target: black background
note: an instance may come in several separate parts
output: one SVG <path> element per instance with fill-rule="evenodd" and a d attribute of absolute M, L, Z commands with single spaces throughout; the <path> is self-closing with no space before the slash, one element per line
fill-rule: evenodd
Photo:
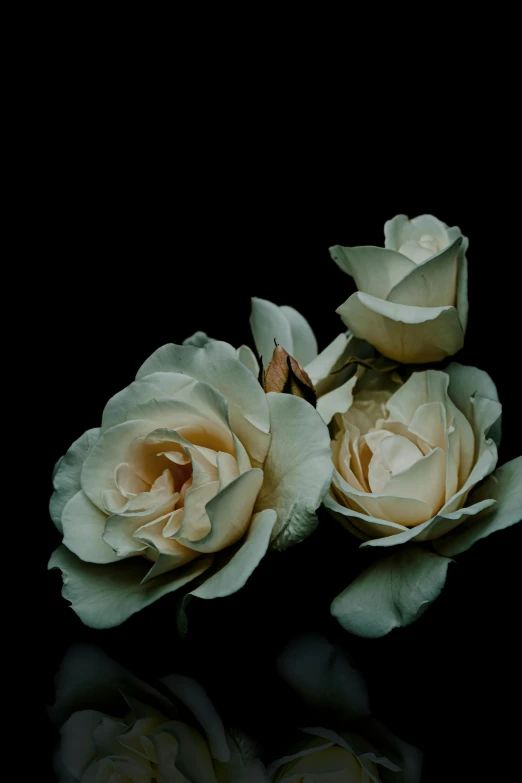
<path fill-rule="evenodd" d="M 159 345 L 183 340 L 198 329 L 233 344 L 252 343 L 248 323 L 251 295 L 294 306 L 308 318 L 323 349 L 343 328 L 335 310 L 355 288 L 329 257 L 330 245 L 383 244 L 383 222 L 398 213 L 432 213 L 468 236 L 470 314 L 465 346 L 456 359 L 488 371 L 496 383 L 504 410 L 499 465 L 520 454 L 520 423 L 519 218 L 495 163 L 475 162 L 465 174 L 456 155 L 436 160 L 428 151 L 393 150 L 377 171 L 368 169 L 365 154 L 354 145 L 335 161 L 311 165 L 306 147 L 289 138 L 268 152 L 261 135 L 254 148 L 200 144 L 158 152 L 153 140 L 144 146 L 107 133 L 103 123 L 88 124 L 78 144 L 67 141 L 54 171 L 54 188 L 47 196 L 48 215 L 39 238 L 49 257 L 42 280 L 42 314 L 35 338 L 42 347 L 41 381 L 46 395 L 44 458 L 38 464 L 42 499 L 50 496 L 52 465 L 84 430 L 99 424 L 103 407 L 109 397 L 132 381 L 139 366 Z M 41 582 L 47 593 L 38 653 L 45 703 L 53 701 L 53 676 L 70 642 L 90 641 L 147 680 L 176 670 L 194 675 L 204 684 L 226 723 L 243 726 L 270 740 L 286 721 L 301 719 L 279 684 L 273 666 L 275 656 L 295 633 L 318 630 L 348 651 L 367 678 L 374 712 L 397 734 L 425 752 L 424 781 L 500 780 L 513 774 L 519 742 L 519 582 L 522 529 L 516 526 L 479 542 L 450 566 L 444 592 L 417 623 L 374 641 L 348 635 L 329 615 L 329 604 L 366 561 L 350 534 L 322 511 L 320 528 L 306 541 L 283 554 L 267 555 L 241 592 L 225 599 L 189 603 L 189 637 L 182 643 L 176 634 L 175 596 L 167 596 L 114 629 L 97 632 L 84 626 L 60 596 L 61 574 L 45 571 L 46 561 L 60 540 L 43 503 L 39 522 Z M 42 712 L 49 760 L 56 736 Z"/>

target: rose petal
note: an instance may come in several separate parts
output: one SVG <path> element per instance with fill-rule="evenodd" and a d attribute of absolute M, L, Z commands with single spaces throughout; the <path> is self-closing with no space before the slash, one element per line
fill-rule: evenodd
<path fill-rule="evenodd" d="M 216 552 L 235 543 L 244 535 L 249 526 L 257 496 L 263 482 L 263 471 L 257 468 L 253 468 L 249 471 L 238 476 L 206 503 L 205 510 L 210 522 L 210 531 L 204 536 L 194 540 L 185 533 L 185 520 L 176 536 L 177 540 L 199 552 Z M 192 491 L 187 492 L 187 501 Z M 187 502 L 184 511 L 187 513 Z"/>
<path fill-rule="evenodd" d="M 270 426 L 268 406 L 264 392 L 251 371 L 242 364 L 232 346 L 220 341 L 211 341 L 202 348 L 187 346 L 166 345 L 159 349 L 144 363 L 137 375 L 138 379 L 156 372 L 172 372 L 183 373 L 203 382 L 210 384 L 223 394 L 229 405 L 231 427 L 253 458 L 259 463 L 263 462 L 269 447 L 270 439 L 269 430 Z"/>
<path fill-rule="evenodd" d="M 359 636 L 374 638 L 384 636 L 394 628 L 408 625 L 418 618 L 440 593 L 445 583 L 447 568 L 452 560 L 420 549 L 402 549 L 385 558 L 379 560 L 360 574 L 332 603 L 331 611 L 344 629 Z"/>
<path fill-rule="evenodd" d="M 423 235 L 431 235 L 437 242 L 441 250 L 448 245 L 450 240 L 448 233 L 447 226 L 435 216 L 427 214 L 421 215 L 410 220 L 407 216 L 400 214 L 385 223 L 384 229 L 385 241 L 385 247 L 395 250 L 399 250 L 400 246 L 409 240 L 418 242 Z"/>
<path fill-rule="evenodd" d="M 468 301 L 468 274 L 466 253 L 469 243 L 467 237 L 463 237 L 463 242 L 460 249 L 458 261 L 457 294 L 456 298 L 458 315 L 464 331 L 466 331 L 467 326 L 469 306 Z"/>
<path fill-rule="evenodd" d="M 316 510 L 329 486 L 333 470 L 329 432 L 324 422 L 314 408 L 301 398 L 291 395 L 272 393 L 267 395 L 272 423 L 272 441 L 264 467 L 264 481 L 258 496 L 254 512 L 272 508 L 277 511 L 278 519 L 274 532 L 272 545 L 276 548 L 283 549 L 301 540 L 311 533 L 317 524 Z"/>
<path fill-rule="evenodd" d="M 102 432 L 129 419 L 128 412 L 136 406 L 154 399 L 178 399 L 182 401 L 189 401 L 191 393 L 198 381 L 184 374 L 173 372 L 155 372 L 132 383 L 112 397 L 105 406 L 102 418 Z"/>
<path fill-rule="evenodd" d="M 431 517 L 443 506 L 445 499 L 446 459 L 444 450 L 436 448 L 427 455 L 422 457 L 405 470 L 392 476 L 383 489 L 382 494 L 398 497 L 414 498 L 427 504 L 432 510 Z M 381 449 L 385 448 L 388 441 L 399 436 L 392 436 L 381 443 Z"/>
<path fill-rule="evenodd" d="M 87 496 L 100 510 L 104 510 L 102 495 L 103 491 L 117 489 L 114 477 L 115 468 L 122 462 L 126 462 L 127 455 L 132 441 L 141 436 L 148 434 L 154 427 L 151 421 L 139 420 L 121 423 L 104 432 L 93 446 L 83 464 L 81 475 L 81 487 Z"/>
<path fill-rule="evenodd" d="M 237 350 L 237 354 L 239 359 L 252 373 L 257 380 L 259 378 L 260 370 L 259 364 L 255 355 L 251 349 L 245 345 L 241 345 Z"/>
<path fill-rule="evenodd" d="M 476 395 L 486 398 L 495 402 L 499 402 L 498 392 L 494 383 L 487 373 L 475 367 L 463 365 L 457 362 L 452 362 L 444 369 L 450 379 L 448 392 L 450 397 L 469 422 L 474 422 L 474 410 L 472 400 Z M 488 434 L 498 446 L 500 442 L 500 414 L 497 421 L 491 428 Z"/>
<path fill-rule="evenodd" d="M 330 423 L 335 414 L 347 411 L 351 406 L 353 399 L 353 390 L 357 380 L 355 373 L 353 377 L 348 380 L 342 385 L 335 389 L 319 397 L 317 401 L 317 410 L 326 424 Z"/>
<path fill-rule="evenodd" d="M 345 482 L 338 473 L 334 473 L 333 484 L 339 489 L 343 496 L 351 501 L 355 506 L 354 512 L 360 509 L 371 517 L 408 527 L 417 525 L 431 518 L 433 514 L 432 506 L 422 499 L 405 496 L 396 496 L 386 493 L 372 493 L 360 492 Z M 346 516 L 350 516 L 350 509 L 346 509 Z M 357 518 L 364 517 L 359 511 Z"/>
<path fill-rule="evenodd" d="M 518 457 L 499 468 L 481 485 L 471 494 L 470 502 L 477 503 L 495 499 L 496 504 L 492 504 L 478 518 L 466 520 L 453 534 L 436 541 L 434 545 L 437 551 L 445 555 L 455 555 L 467 550 L 478 540 L 486 537 L 492 533 L 506 528 L 520 521 L 522 517 L 522 457 Z"/>
<path fill-rule="evenodd" d="M 342 247 L 338 245 L 329 249 L 330 255 L 342 270 L 354 278 L 357 288 L 362 292 L 378 298 L 385 299 L 393 287 L 417 267 L 414 262 L 397 252 L 383 248 L 370 246 L 350 247 Z"/>
<path fill-rule="evenodd" d="M 194 563 L 180 569 L 175 576 L 166 574 L 144 584 L 140 583 L 149 568 L 143 558 L 130 558 L 119 563 L 100 565 L 83 562 L 62 545 L 52 554 L 48 568 L 59 568 L 62 572 L 64 582 L 62 592 L 63 597 L 70 602 L 73 609 L 85 625 L 98 629 L 118 626 L 134 613 L 151 604 L 159 598 L 184 586 L 209 568 L 212 562 L 212 556 L 198 558 Z"/>
<path fill-rule="evenodd" d="M 107 516 L 91 503 L 81 489 L 69 501 L 65 507 L 62 516 L 64 537 L 63 544 L 72 552 L 85 561 L 95 563 L 111 563 L 120 559 L 119 555 L 103 539 Z"/>
<path fill-rule="evenodd" d="M 457 288 L 457 273 L 459 252 L 462 242 L 462 237 L 458 237 L 451 245 L 435 255 L 428 250 L 427 260 L 419 264 L 405 277 L 390 290 L 386 297 L 387 301 L 399 304 L 427 307 L 437 307 L 456 304 Z"/>
<path fill-rule="evenodd" d="M 294 355 L 294 344 L 291 325 L 281 308 L 270 301 L 253 297 L 251 301 L 252 308 L 250 319 L 250 324 L 256 348 L 265 370 L 270 362 L 276 345 L 282 346 L 290 355 Z"/>
<path fill-rule="evenodd" d="M 458 317 L 457 310 L 453 307 L 417 307 L 389 302 L 358 291 L 336 310 L 354 335 L 370 342 L 384 355 L 403 363 L 420 363 L 440 361 L 447 356 L 455 353 L 462 347 L 464 339 L 463 330 Z"/>
<path fill-rule="evenodd" d="M 180 496 L 176 493 L 154 508 L 143 512 L 130 515 L 111 515 L 106 521 L 103 539 L 119 556 L 124 557 L 145 550 L 147 546 L 133 538 L 135 532 L 144 525 L 174 511 L 175 505 Z"/>
<path fill-rule="evenodd" d="M 408 379 L 388 400 L 386 404 L 391 419 L 402 422 L 408 426 L 413 421 L 418 409 L 422 406 L 429 403 L 449 403 L 448 393 L 449 379 L 445 372 L 434 370 L 429 370 L 422 372 L 414 372 Z M 453 423 L 448 420 L 448 424 Z"/>
<path fill-rule="evenodd" d="M 240 469 L 237 460 L 233 457 L 225 452 L 219 452 L 217 455 L 217 465 L 219 480 L 219 493 L 232 481 L 240 475 Z"/>
<path fill-rule="evenodd" d="M 303 315 L 293 308 L 289 306 L 283 305 L 280 309 L 288 321 L 290 325 L 293 343 L 293 353 L 290 354 L 303 366 L 307 365 L 317 356 L 318 352 L 317 340 L 311 327 Z"/>
<path fill-rule="evenodd" d="M 380 452 L 388 466 L 393 476 L 397 474 L 403 473 L 425 457 L 418 447 L 409 440 L 403 436 L 390 434 L 391 435 L 383 440 L 380 446 Z"/>
<path fill-rule="evenodd" d="M 100 428 L 88 430 L 72 444 L 64 456 L 60 459 L 55 468 L 53 479 L 54 492 L 50 501 L 50 515 L 59 532 L 63 532 L 61 517 L 64 509 L 69 500 L 81 489 L 81 473 L 83 464 L 88 454 L 99 438 Z"/>
<path fill-rule="evenodd" d="M 354 535 L 362 540 L 373 539 L 377 536 L 376 540 L 380 541 L 381 537 L 394 536 L 398 533 L 406 532 L 410 532 L 404 525 L 380 518 L 374 516 L 367 513 L 359 512 L 345 505 L 338 503 L 333 493 L 328 493 L 325 497 L 323 501 L 324 506 L 329 509 L 333 516 L 337 519 Z M 412 503 L 418 503 L 418 501 L 412 501 Z M 391 507 L 393 511 L 393 503 Z"/>
<path fill-rule="evenodd" d="M 190 594 L 203 599 L 211 599 L 230 595 L 241 589 L 266 553 L 268 548 L 272 532 L 277 520 L 277 513 L 272 509 L 267 509 L 253 515 L 246 537 L 230 560 L 225 565 Z"/>
<path fill-rule="evenodd" d="M 180 528 L 175 535 L 184 545 L 192 547 L 195 542 L 207 536 L 211 529 L 211 524 L 206 508 L 207 503 L 211 501 L 218 493 L 219 485 L 219 481 L 214 481 L 203 484 L 198 487 L 191 487 L 186 491 L 183 518 Z"/>

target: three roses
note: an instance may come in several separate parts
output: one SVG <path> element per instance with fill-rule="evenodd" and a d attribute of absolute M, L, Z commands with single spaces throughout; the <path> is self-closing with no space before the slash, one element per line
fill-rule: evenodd
<path fill-rule="evenodd" d="M 385 225 L 385 247 L 331 248 L 333 259 L 355 280 L 358 290 L 337 310 L 351 332 L 343 332 L 320 354 L 311 327 L 297 310 L 254 298 L 250 323 L 262 369 L 249 347 L 237 349 L 199 333 L 182 345 L 163 346 L 146 361 L 133 384 L 108 401 L 99 429 L 86 431 L 56 467 L 50 515 L 65 538 L 49 563 L 63 571 L 64 595 L 84 622 L 97 628 L 114 626 L 164 594 L 178 590 L 202 598 L 225 596 L 240 589 L 269 548 L 282 550 L 309 535 L 317 524 L 316 510 L 322 504 L 366 547 L 376 551 L 378 559 L 333 601 L 332 612 L 346 629 L 363 636 L 379 636 L 418 617 L 442 589 L 450 559 L 486 535 L 519 521 L 522 511 L 522 457 L 496 469 L 501 407 L 494 384 L 483 371 L 453 362 L 443 368 L 421 367 L 452 355 L 462 347 L 467 323 L 467 239 L 429 214 L 410 220 L 400 214 Z"/>

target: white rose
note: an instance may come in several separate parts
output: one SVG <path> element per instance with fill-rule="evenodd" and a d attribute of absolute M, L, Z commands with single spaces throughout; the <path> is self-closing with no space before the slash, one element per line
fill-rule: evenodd
<path fill-rule="evenodd" d="M 331 479 L 331 453 L 327 428 L 313 407 L 302 399 L 284 394 L 265 394 L 254 375 L 230 345 L 198 336 L 199 345 L 167 345 L 157 350 L 139 370 L 136 381 L 111 399 L 104 410 L 101 428 L 89 431 L 73 444 L 56 469 L 50 515 L 63 536 L 63 545 L 53 554 L 49 566 L 62 569 L 64 583 L 63 594 L 86 625 L 98 628 L 115 626 L 146 605 L 199 577 L 201 583 L 191 594 L 205 599 L 228 595 L 240 589 L 270 546 L 281 549 L 306 537 L 317 524 L 316 511 Z"/>
<path fill-rule="evenodd" d="M 100 649 L 86 645 L 77 645 L 68 651 L 58 672 L 56 701 L 50 712 L 51 719 L 60 727 L 60 740 L 54 758 L 54 764 L 59 783 L 193 783 L 266 783 L 266 772 L 257 758 L 243 763 L 233 738 L 225 730 L 221 720 L 203 688 L 195 681 L 185 676 L 169 675 L 161 680 L 162 692 L 140 680 L 106 656 Z"/>
<path fill-rule="evenodd" d="M 496 466 L 500 429 L 501 408 L 495 386 L 487 374 L 475 368 L 452 363 L 443 371 L 415 372 L 394 394 L 387 390 L 354 390 L 353 400 L 344 414 L 337 414 L 332 425 L 335 470 L 331 489 L 324 502 L 329 509 L 354 535 L 363 540 L 362 547 L 400 547 L 396 554 L 379 562 L 362 573 L 332 604 L 332 611 L 344 627 L 363 636 L 379 636 L 396 626 L 411 623 L 441 591 L 450 560 L 420 547 L 402 548 L 403 544 L 429 542 L 440 555 L 454 555 L 469 548 L 475 541 L 520 520 L 522 513 L 522 456 L 506 464 L 482 484 Z"/>
<path fill-rule="evenodd" d="M 353 277 L 358 289 L 337 311 L 354 335 L 368 341 L 386 356 L 404 363 L 420 363 L 435 362 L 455 353 L 463 347 L 468 315 L 466 251 L 469 243 L 457 227 L 450 228 L 432 215 L 422 215 L 411 220 L 404 215 L 399 215 L 385 224 L 385 247 L 332 247 L 329 252 L 341 269 Z"/>

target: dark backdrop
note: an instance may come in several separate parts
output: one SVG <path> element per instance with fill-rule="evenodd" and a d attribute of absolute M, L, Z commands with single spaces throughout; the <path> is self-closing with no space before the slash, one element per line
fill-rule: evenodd
<path fill-rule="evenodd" d="M 330 245 L 383 244 L 383 223 L 397 213 L 433 213 L 468 236 L 470 316 L 465 347 L 455 358 L 488 371 L 496 382 L 505 411 L 500 464 L 520 454 L 519 217 L 501 188 L 496 169 L 462 172 L 455 161 L 402 156 L 400 166 L 366 175 L 358 152 L 312 172 L 302 151 L 289 172 L 283 148 L 275 166 L 267 152 L 252 150 L 260 165 L 243 173 L 237 154 L 232 175 L 228 154 L 213 148 L 203 168 L 194 154 L 180 150 L 167 161 L 152 152 L 135 156 L 110 141 L 93 146 L 89 143 L 62 157 L 41 238 L 50 255 L 42 277 L 40 332 L 35 336 L 41 348 L 43 385 L 47 396 L 45 452 L 38 468 L 43 498 L 50 496 L 52 464 L 85 429 L 98 425 L 105 401 L 132 380 L 141 363 L 161 344 L 181 341 L 199 329 L 235 345 L 249 342 L 249 297 L 254 295 L 296 307 L 310 320 L 322 348 L 344 328 L 334 310 L 355 288 L 329 257 Z M 60 540 L 43 504 L 39 521 L 41 582 L 47 592 L 38 655 L 42 665 L 43 701 L 53 701 L 53 675 L 70 642 L 90 641 L 148 680 L 175 670 L 194 675 L 206 686 L 224 720 L 273 737 L 290 711 L 273 669 L 274 658 L 287 640 L 301 631 L 319 631 L 348 650 L 367 678 L 374 711 L 394 732 L 425 751 L 425 781 L 496 780 L 512 773 L 518 746 L 520 556 L 522 527 L 515 527 L 482 540 L 450 566 L 443 594 L 416 624 L 374 641 L 348 635 L 329 615 L 329 604 L 361 566 L 355 540 L 324 512 L 317 532 L 286 553 L 268 555 L 240 593 L 225 599 L 189 604 L 189 635 L 184 643 L 176 636 L 175 596 L 167 596 L 114 630 L 96 631 L 85 627 L 60 596 L 60 572 L 45 573 L 45 563 Z M 56 738 L 42 713 L 47 739 L 47 762 Z"/>

